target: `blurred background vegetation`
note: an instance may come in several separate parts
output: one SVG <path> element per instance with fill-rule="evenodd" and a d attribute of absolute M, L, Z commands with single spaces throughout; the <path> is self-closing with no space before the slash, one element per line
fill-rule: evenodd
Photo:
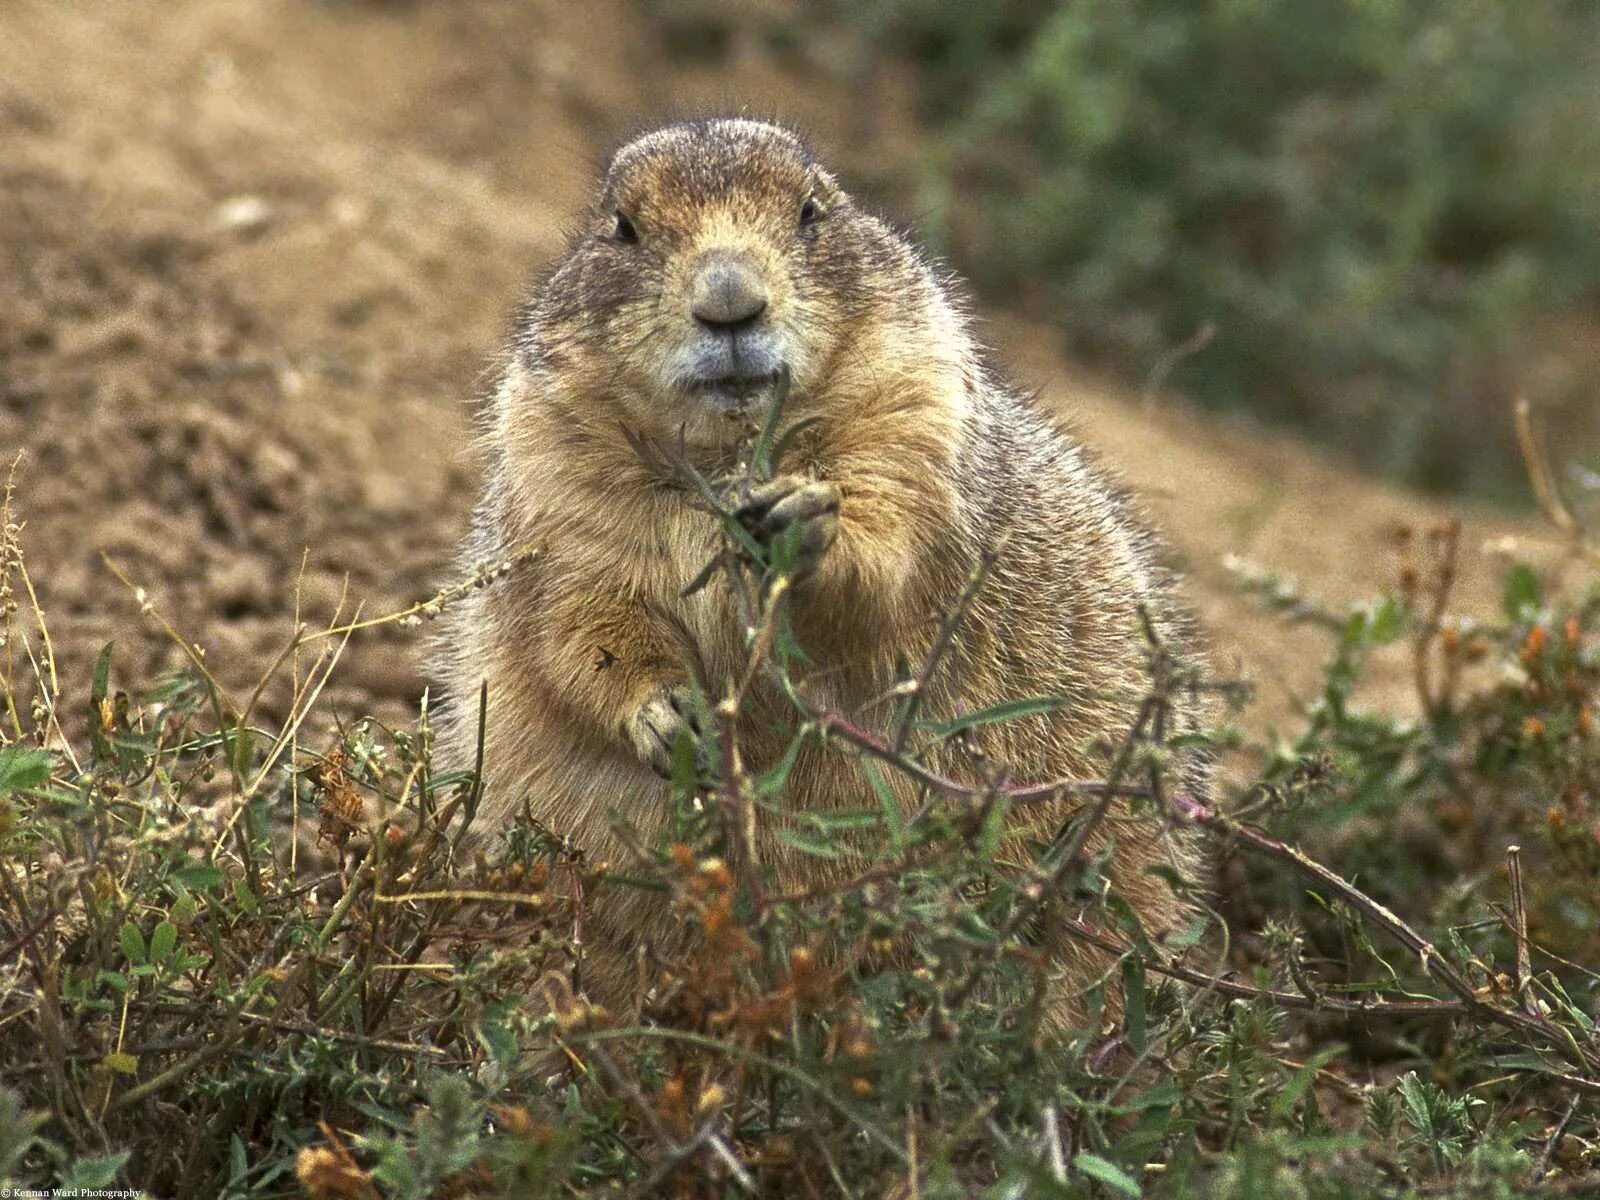
<path fill-rule="evenodd" d="M 855 71 L 908 75 L 921 154 L 884 170 L 892 209 L 915 214 L 920 231 L 993 301 L 1059 324 L 1071 352 L 1140 386 L 1153 377 L 1208 408 L 1239 412 L 1299 429 L 1370 467 L 1426 488 L 1507 498 L 1524 494 L 1508 408 L 1513 394 L 1530 392 L 1569 447 L 1592 459 L 1600 440 L 1600 7 L 1588 0 L 1133 0 L 833 0 L 824 10 L 775 5 L 768 12 L 773 37 L 813 36 L 819 10 Z M 688 45 L 716 48 L 749 22 L 753 6 L 722 0 L 676 0 L 649 6 Z"/>

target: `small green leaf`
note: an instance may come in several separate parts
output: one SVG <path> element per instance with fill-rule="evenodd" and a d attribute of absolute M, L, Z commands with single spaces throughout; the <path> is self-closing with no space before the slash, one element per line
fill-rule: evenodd
<path fill-rule="evenodd" d="M 194 864 L 179 868 L 172 873 L 172 878 L 187 888 L 198 891 L 220 886 L 224 881 L 224 876 L 221 870 L 213 866 L 205 864 Z"/>
<path fill-rule="evenodd" d="M 502 1067 L 508 1066 L 514 1062 L 520 1048 L 515 1029 L 510 1020 L 509 1005 L 496 1005 L 488 1009 L 477 1023 L 474 1032 L 479 1043 L 488 1054 L 491 1060 Z"/>
<path fill-rule="evenodd" d="M 974 713 L 964 714 L 946 723 L 930 723 L 929 727 L 939 738 L 946 738 L 963 730 L 1056 711 L 1063 707 L 1064 701 L 1061 697 L 1046 696 L 1023 699 L 1004 703 Z"/>
<path fill-rule="evenodd" d="M 1346 1049 L 1342 1044 L 1335 1044 L 1316 1053 L 1298 1070 L 1288 1080 L 1272 1104 L 1272 1114 L 1276 1120 L 1286 1120 L 1292 1112 L 1295 1105 L 1313 1082 L 1318 1072 L 1330 1062 L 1338 1058 Z"/>
<path fill-rule="evenodd" d="M 801 734 L 794 737 L 781 760 L 770 769 L 756 778 L 754 785 L 757 796 L 764 799 L 770 799 L 782 794 L 805 740 L 805 736 Z"/>
<path fill-rule="evenodd" d="M 1146 984 L 1143 965 L 1135 955 L 1130 955 L 1124 959 L 1122 966 L 1125 1018 L 1129 1045 L 1135 1054 L 1143 1055 L 1147 1042 Z"/>
<path fill-rule="evenodd" d="M 241 878 L 233 880 L 232 893 L 234 899 L 239 905 L 242 911 L 253 916 L 259 909 L 259 902 L 245 880 Z"/>
<path fill-rule="evenodd" d="M 244 775 L 254 755 L 255 740 L 253 731 L 243 726 L 232 726 L 224 731 L 224 740 L 229 760 L 237 774 Z"/>
<path fill-rule="evenodd" d="M 1410 1071 L 1398 1079 L 1396 1084 L 1409 1121 L 1419 1134 L 1428 1137 L 1434 1132 L 1431 1108 L 1426 1090 L 1415 1071 Z"/>
<path fill-rule="evenodd" d="M 115 641 L 106 644 L 99 653 L 94 669 L 91 698 L 96 704 L 105 699 L 109 692 L 109 674 Z"/>
<path fill-rule="evenodd" d="M 167 961 L 176 945 L 178 930 L 170 920 L 162 920 L 155 928 L 150 939 L 149 948 L 149 958 L 153 963 L 160 964 Z"/>
<path fill-rule="evenodd" d="M 47 751 L 30 748 L 11 747 L 0 751 L 0 794 L 42 786 L 48 779 L 55 759 Z"/>
<path fill-rule="evenodd" d="M 885 828 L 888 834 L 891 850 L 897 857 L 904 854 L 907 846 L 907 828 L 904 812 L 899 801 L 894 795 L 877 764 L 863 759 L 861 765 L 877 799 Z"/>
<path fill-rule="evenodd" d="M 671 756 L 671 781 L 674 795 L 685 800 L 694 793 L 698 777 L 696 745 L 691 734 L 685 729 L 677 735 L 673 742 Z"/>
<path fill-rule="evenodd" d="M 1404 611 L 1399 603 L 1390 598 L 1383 598 L 1372 605 L 1367 618 L 1367 637 L 1372 643 L 1382 645 L 1392 642 L 1403 632 L 1405 624 Z"/>
<path fill-rule="evenodd" d="M 1191 948 L 1199 944 L 1206 932 L 1208 922 L 1203 918 L 1196 918 L 1183 929 L 1167 935 L 1165 945 L 1170 949 L 1178 950 Z"/>
<path fill-rule="evenodd" d="M 796 830 L 784 830 L 778 832 L 778 840 L 811 856 L 832 859 L 840 858 L 840 851 L 831 843 Z"/>
<path fill-rule="evenodd" d="M 120 994 L 126 993 L 130 986 L 128 978 L 120 972 L 101 970 L 96 974 L 96 981 L 108 985 Z"/>
<path fill-rule="evenodd" d="M 1551 976 L 1542 979 L 1543 989 L 1548 999 L 1558 1005 L 1567 1018 L 1577 1025 L 1585 1037 L 1591 1037 L 1595 1029 L 1595 1023 L 1579 1004 L 1575 1003 L 1557 978 Z"/>
<path fill-rule="evenodd" d="M 1143 1194 L 1139 1184 L 1118 1166 L 1106 1159 L 1088 1152 L 1081 1152 L 1074 1158 L 1072 1167 L 1082 1174 L 1103 1184 L 1114 1191 L 1137 1200 Z"/>
<path fill-rule="evenodd" d="M 144 964 L 148 957 L 145 939 L 138 927 L 131 922 L 127 922 L 122 926 L 119 936 L 121 947 L 125 956 L 131 964 Z"/>
<path fill-rule="evenodd" d="M 1363 643 L 1368 627 L 1368 615 L 1365 609 L 1359 607 L 1350 611 L 1343 624 L 1340 635 L 1342 643 L 1347 646 L 1354 646 Z"/>
<path fill-rule="evenodd" d="M 1532 568 L 1524 564 L 1516 564 L 1508 572 L 1504 583 L 1503 600 L 1503 610 L 1507 618 L 1512 621 L 1521 620 L 1540 607 L 1542 589 L 1537 575 Z"/>
<path fill-rule="evenodd" d="M 763 424 L 752 450 L 751 463 L 758 478 L 771 478 L 775 472 L 777 457 L 773 452 L 774 443 L 783 408 L 790 390 L 789 370 L 786 364 L 780 371 Z"/>
<path fill-rule="evenodd" d="M 117 1052 L 112 1052 L 102 1056 L 101 1065 L 116 1073 L 131 1076 L 138 1074 L 139 1058 L 135 1055 Z"/>
<path fill-rule="evenodd" d="M 996 797 L 990 803 L 977 839 L 976 846 L 980 857 L 986 860 L 992 860 L 998 856 L 1001 842 L 1005 832 L 1010 803 L 1003 797 Z"/>
<path fill-rule="evenodd" d="M 107 1155 L 77 1158 L 63 1170 L 58 1179 L 58 1194 L 83 1195 L 95 1190 L 107 1188 L 115 1182 L 123 1166 L 131 1155 L 132 1151 L 122 1151 Z"/>
<path fill-rule="evenodd" d="M 788 574 L 793 572 L 799 560 L 802 530 L 798 524 L 785 529 L 769 543 L 768 565 L 773 572 L 781 574 Z"/>
<path fill-rule="evenodd" d="M 815 811 L 799 814 L 817 831 L 824 834 L 877 827 L 882 816 L 875 808 L 867 810 Z"/>

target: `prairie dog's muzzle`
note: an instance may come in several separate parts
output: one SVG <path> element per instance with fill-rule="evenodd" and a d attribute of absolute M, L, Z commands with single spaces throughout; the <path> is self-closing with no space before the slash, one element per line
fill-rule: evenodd
<path fill-rule="evenodd" d="M 711 250 L 701 254 L 691 267 L 690 310 L 695 322 L 710 332 L 733 334 L 749 328 L 758 322 L 767 309 L 769 293 L 760 268 L 747 253 L 730 250 Z"/>

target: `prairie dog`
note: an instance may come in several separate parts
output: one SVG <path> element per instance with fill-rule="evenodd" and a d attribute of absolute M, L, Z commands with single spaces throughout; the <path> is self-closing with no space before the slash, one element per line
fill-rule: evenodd
<path fill-rule="evenodd" d="M 691 657 L 715 691 L 745 664 L 741 632 L 723 588 L 681 594 L 717 547 L 718 525 L 637 454 L 626 431 L 683 447 L 709 473 L 730 462 L 743 427 L 729 415 L 763 410 L 781 371 L 792 381 L 785 421 L 816 420 L 756 500 L 765 533 L 798 527 L 801 561 L 790 612 L 822 699 L 851 713 L 896 684 L 896 661 L 919 663 L 981 553 L 1003 546 L 923 704 L 926 715 L 944 718 L 1028 696 L 1062 696 L 1060 709 L 983 730 L 984 753 L 1019 782 L 1103 775 L 1105 743 L 1127 732 L 1150 685 L 1141 609 L 1169 645 L 1186 652 L 1193 637 L 1149 533 L 1074 441 L 985 364 L 954 291 L 895 230 L 862 210 L 790 131 L 749 119 L 722 119 L 669 126 L 628 143 L 613 157 L 568 250 L 519 314 L 484 432 L 487 478 L 464 559 L 495 562 L 520 545 L 537 546 L 538 558 L 447 614 L 435 667 L 458 709 L 442 740 L 452 766 L 473 764 L 480 684 L 488 685 L 481 828 L 503 828 L 523 805 L 595 860 L 624 861 L 609 815 L 620 810 L 647 837 L 669 811 L 664 771 L 682 718 Z M 1114 838 L 1111 880 L 1154 936 L 1184 923 L 1189 909 L 1152 865 L 1194 880 L 1202 865 L 1194 840 L 1153 812 L 1117 802 L 1089 846 Z M 618 887 L 592 900 L 584 984 L 599 1003 L 622 1003 L 634 977 L 628 953 L 643 937 L 670 943 L 679 933 L 663 896 Z M 786 809 L 870 805 L 859 768 L 845 755 L 806 750 L 791 774 Z M 764 826 L 758 833 L 762 861 L 786 889 L 816 883 L 834 868 L 780 844 Z M 1045 927 L 1065 1004 L 1107 960 Z M 1048 839 L 1080 803 L 1069 798 L 1022 812 L 1003 853 L 1028 862 L 1025 838 Z M 752 722 L 750 757 L 777 754 L 783 744 Z M 941 769 L 973 781 L 970 765 L 953 749 L 939 752 Z M 1180 695 L 1174 719 L 1194 726 L 1200 701 Z M 1205 787 L 1205 762 L 1180 764 L 1190 786 Z M 887 722 L 893 706 L 877 706 L 859 719 Z"/>

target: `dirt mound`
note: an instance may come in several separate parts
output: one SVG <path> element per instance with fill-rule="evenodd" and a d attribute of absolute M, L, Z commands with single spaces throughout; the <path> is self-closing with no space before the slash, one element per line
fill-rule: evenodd
<path fill-rule="evenodd" d="M 290 402 L 306 386 L 268 319 L 208 271 L 209 246 L 174 224 L 109 221 L 63 181 L 42 171 L 0 174 L 0 243 L 8 248 L 0 282 L 0 356 L 6 364 L 0 445 L 26 448 L 20 491 L 29 549 L 67 679 L 84 680 L 85 659 L 114 637 L 123 647 L 117 661 L 130 678 L 147 680 L 182 657 L 178 648 L 131 620 L 138 603 L 105 565 L 102 554 L 117 563 L 183 631 L 196 638 L 226 684 L 246 686 L 282 646 L 297 597 L 307 614 L 331 615 L 345 586 L 371 603 L 392 604 L 438 571 L 450 516 L 371 468 L 371 453 L 336 409 L 303 408 Z M 415 671 L 400 657 L 366 650 L 352 666 L 359 688 L 374 699 L 410 702 L 418 689 Z M 282 689 L 270 695 L 267 716 L 282 716 Z"/>
<path fill-rule="evenodd" d="M 369 613 L 403 607 L 446 581 L 475 483 L 466 404 L 524 277 L 555 251 L 595 154 L 627 129 L 684 109 L 753 107 L 821 131 L 823 147 L 848 159 L 903 160 L 910 144 L 899 118 L 863 123 L 849 81 L 750 43 L 718 63 L 679 63 L 628 0 L 383 4 L 303 0 L 67 6 L 48 0 L 19 0 L 0 14 L 0 452 L 29 451 L 19 493 L 28 549 L 69 680 L 85 686 L 88 661 L 114 637 L 125 678 L 144 682 L 182 657 L 101 562 L 102 549 L 192 638 L 228 686 L 247 690 L 286 640 L 297 601 L 305 620 L 327 620 L 342 594 Z M 1195 573 L 1194 594 L 1225 653 L 1268 684 L 1269 714 L 1313 676 L 1316 646 L 1239 598 L 1217 563 L 1239 549 L 1282 567 L 1331 600 L 1373 588 L 1394 520 L 1432 521 L 1438 508 L 1338 471 L 1297 447 L 1209 424 L 1172 406 L 1146 411 L 1061 362 L 1047 332 L 1006 323 L 990 331 L 1006 356 L 1128 474 Z M 401 716 L 421 692 L 416 635 L 388 628 L 353 643 L 333 708 Z M 269 694 L 266 716 L 282 716 L 283 691 Z"/>

